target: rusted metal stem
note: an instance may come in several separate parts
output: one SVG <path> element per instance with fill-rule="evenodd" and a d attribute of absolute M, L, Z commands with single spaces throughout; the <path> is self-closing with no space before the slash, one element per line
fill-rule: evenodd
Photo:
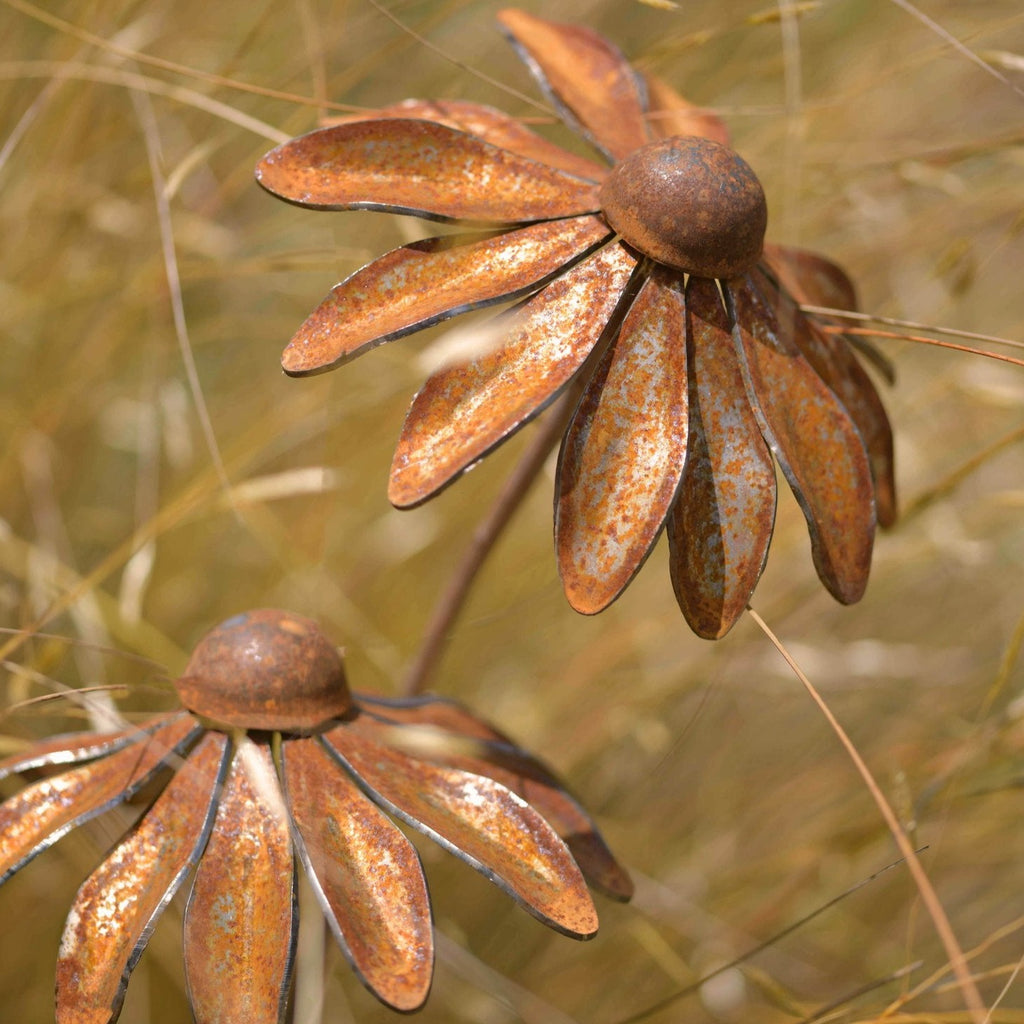
<path fill-rule="evenodd" d="M 420 693 L 424 690 L 446 647 L 451 627 L 465 603 L 474 580 L 504 528 L 520 505 L 543 466 L 549 454 L 564 432 L 567 420 L 578 398 L 578 389 L 573 387 L 559 399 L 540 425 L 540 429 L 498 496 L 488 515 L 478 526 L 468 546 L 435 607 L 414 661 L 406 675 L 402 690 L 403 694 L 410 696 Z"/>

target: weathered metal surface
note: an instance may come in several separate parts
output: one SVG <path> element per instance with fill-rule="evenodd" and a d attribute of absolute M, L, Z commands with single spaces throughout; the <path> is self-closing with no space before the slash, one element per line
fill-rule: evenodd
<path fill-rule="evenodd" d="M 893 435 L 882 401 L 870 378 L 842 337 L 821 329 L 797 308 L 793 300 L 763 275 L 759 275 L 759 282 L 767 299 L 774 307 L 778 322 L 791 330 L 792 340 L 811 365 L 842 403 L 858 430 L 868 453 L 874 482 L 876 509 L 879 524 L 885 528 L 893 525 L 897 517 Z"/>
<path fill-rule="evenodd" d="M 584 880 L 568 849 L 546 821 L 517 795 L 491 779 L 409 757 L 394 749 L 369 740 L 343 725 L 323 735 L 324 740 L 380 804 L 437 841 L 500 886 L 546 924 L 574 937 L 588 938 L 597 932 L 597 915 Z"/>
<path fill-rule="evenodd" d="M 546 766 L 466 710 L 446 701 L 432 699 L 405 709 L 406 714 L 389 714 L 387 719 L 364 713 L 345 725 L 346 731 L 353 730 L 418 758 L 491 778 L 520 796 L 550 824 L 566 844 L 588 883 L 615 899 L 626 901 L 633 895 L 633 886 L 628 874 L 615 859 L 594 822 Z"/>
<path fill-rule="evenodd" d="M 506 320 L 494 322 L 503 332 L 502 346 L 467 363 L 444 368 L 430 378 L 414 400 L 406 418 L 392 464 L 388 495 L 394 505 L 405 508 L 425 500 L 533 417 L 568 383 L 597 343 L 626 288 L 637 261 L 624 247 L 616 244 L 605 247 L 556 279 Z"/>
<path fill-rule="evenodd" d="M 691 276 L 686 292 L 687 346 L 689 369 L 689 437 L 682 483 L 670 513 L 667 529 L 672 584 L 681 609 L 692 630 L 706 639 L 718 639 L 728 631 L 745 608 L 764 568 L 774 523 L 776 494 L 775 467 L 750 405 L 728 318 L 715 282 Z"/>
<path fill-rule="evenodd" d="M 855 286 L 846 273 L 835 263 L 818 254 L 802 249 L 766 243 L 764 250 L 765 263 L 787 291 L 800 303 L 842 310 L 857 310 L 858 306 Z"/>
<path fill-rule="evenodd" d="M 68 733 L 38 741 L 18 752 L 0 760 L 0 780 L 14 774 L 36 768 L 47 768 L 90 760 L 116 751 L 129 744 L 145 739 L 147 735 L 176 716 L 172 714 L 148 721 L 144 727 L 135 726 L 109 733 Z"/>
<path fill-rule="evenodd" d="M 297 908 L 295 904 L 295 875 L 288 821 L 269 747 L 243 738 L 234 755 L 209 841 L 199 865 L 186 910 L 184 924 L 184 957 L 189 996 L 197 1024 L 279 1024 L 285 1020 L 297 931 Z"/>
<path fill-rule="evenodd" d="M 326 752 L 319 739 L 292 739 L 283 744 L 282 754 L 286 799 L 298 832 L 297 846 L 332 931 L 364 984 L 383 1002 L 401 1011 L 415 1010 L 426 1000 L 432 976 L 433 942 L 429 898 L 418 856 L 410 841 L 356 786 L 335 759 Z"/>
<path fill-rule="evenodd" d="M 764 297 L 751 274 L 723 285 L 735 311 L 734 336 L 744 369 L 744 376 L 762 432 L 791 486 L 808 522 L 813 558 L 820 579 L 839 602 L 853 603 L 863 595 L 869 572 L 875 528 L 875 511 L 871 473 L 863 442 L 849 415 L 779 324 L 769 302 Z"/>
<path fill-rule="evenodd" d="M 341 656 L 313 620 L 275 609 L 260 609 L 235 616 L 208 633 L 195 648 L 182 678 L 174 682 L 184 706 L 215 723 L 250 729 L 277 729 L 308 730 L 347 711 L 351 703 Z"/>
<path fill-rule="evenodd" d="M 655 267 L 623 322 L 618 337 L 595 370 L 565 435 L 559 461 L 555 518 L 555 539 L 559 570 L 567 598 L 576 610 L 588 615 L 600 612 L 619 595 L 642 565 L 664 523 L 682 475 L 687 435 L 687 378 L 684 305 L 682 276 L 664 267 Z"/>
<path fill-rule="evenodd" d="M 56 1024 L 104 1024 L 117 1018 L 129 977 L 143 951 L 157 919 L 203 850 L 216 806 L 214 798 L 227 765 L 225 736 L 208 732 L 139 824 L 113 851 L 81 887 L 72 906 L 61 942 L 56 981 Z"/>
<path fill-rule="evenodd" d="M 599 182 L 607 175 L 607 167 L 563 149 L 527 128 L 518 121 L 503 112 L 491 107 L 464 100 L 430 100 L 410 99 L 386 107 L 332 119 L 328 123 L 349 123 L 360 120 L 401 117 L 433 121 L 466 132 L 494 145 L 590 181 Z"/>
<path fill-rule="evenodd" d="M 128 798 L 137 791 L 162 767 L 168 764 L 176 765 L 179 752 L 199 726 L 190 716 L 181 716 L 150 735 L 139 733 L 137 741 L 98 760 L 31 785 L 0 805 L 0 882 L 4 881 L 35 856 L 53 844 L 73 828 Z"/>
<path fill-rule="evenodd" d="M 601 187 L 600 196 L 604 216 L 628 243 L 658 262 L 695 275 L 714 278 L 737 276 L 752 268 L 761 255 L 767 221 L 767 208 L 764 192 L 754 172 L 731 148 L 700 137 L 673 137 L 648 144 L 617 163 Z"/>
<path fill-rule="evenodd" d="M 528 67 L 568 122 L 576 125 L 587 138 L 614 162 L 649 141 L 644 115 L 646 103 L 642 84 L 619 50 L 588 27 L 554 23 L 517 9 L 506 9 L 498 13 L 498 19 Z"/>
<path fill-rule="evenodd" d="M 668 138 L 674 136 L 701 136 L 726 146 L 731 146 L 730 134 L 724 122 L 716 115 L 700 108 L 689 102 L 662 79 L 652 74 L 644 74 L 648 98 L 647 122 L 651 135 L 656 138 Z"/>
<path fill-rule="evenodd" d="M 596 217 L 586 216 L 539 223 L 498 234 L 456 234 L 416 242 L 389 252 L 338 284 L 302 326 L 285 350 L 281 362 L 286 372 L 295 376 L 324 371 L 375 346 L 472 309 L 521 296 L 564 269 L 612 235 L 606 223 Z"/>
<path fill-rule="evenodd" d="M 325 209 L 376 209 L 416 214 L 430 218 L 485 222 L 519 223 L 596 212 L 599 208 L 596 185 L 444 125 L 425 121 L 399 118 L 349 123 L 317 130 L 278 146 L 262 159 L 257 168 L 257 181 L 277 196 L 300 205 Z"/>

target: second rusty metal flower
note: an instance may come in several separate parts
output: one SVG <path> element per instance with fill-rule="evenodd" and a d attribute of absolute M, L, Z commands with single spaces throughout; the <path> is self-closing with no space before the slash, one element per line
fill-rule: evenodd
<path fill-rule="evenodd" d="M 564 119 L 614 165 L 610 168 L 562 150 L 496 110 L 463 101 L 410 101 L 300 137 L 266 154 L 257 171 L 259 183 L 280 198 L 319 209 L 376 209 L 490 227 L 405 245 L 371 263 L 334 288 L 286 347 L 282 364 L 293 376 L 321 372 L 376 346 L 474 308 L 524 298 L 499 322 L 498 348 L 433 374 L 411 404 L 392 465 L 388 497 L 400 508 L 426 501 L 534 417 L 575 380 L 583 392 L 561 443 L 554 529 L 560 574 L 569 603 L 583 613 L 597 613 L 614 601 L 638 571 L 663 528 L 668 532 L 672 581 L 679 605 L 695 632 L 710 639 L 725 634 L 744 609 L 764 568 L 775 515 L 777 462 L 807 518 L 815 569 L 831 594 L 845 604 L 859 600 L 866 586 L 876 524 L 895 520 L 892 433 L 878 393 L 845 339 L 802 312 L 798 304 L 852 307 L 853 287 L 838 266 L 806 252 L 763 244 L 765 200 L 753 171 L 728 147 L 728 132 L 716 117 L 696 110 L 660 80 L 634 72 L 616 48 L 592 31 L 506 9 L 499 21 Z"/>

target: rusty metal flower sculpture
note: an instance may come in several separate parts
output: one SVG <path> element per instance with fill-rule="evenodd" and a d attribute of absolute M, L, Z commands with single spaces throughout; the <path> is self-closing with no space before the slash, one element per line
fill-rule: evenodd
<path fill-rule="evenodd" d="M 763 245 L 767 205 L 755 173 L 731 148 L 721 120 L 695 108 L 658 79 L 635 72 L 615 48 L 590 29 L 552 23 L 516 9 L 499 14 L 502 26 L 564 120 L 605 156 L 611 168 L 565 151 L 494 109 L 462 101 L 410 101 L 296 138 L 267 154 L 257 167 L 258 182 L 278 197 L 318 210 L 375 209 L 480 225 L 479 230 L 418 241 L 382 256 L 335 287 L 286 347 L 282 363 L 289 375 L 317 374 L 381 344 L 474 308 L 524 298 L 502 321 L 499 347 L 433 374 L 411 404 L 391 467 L 389 498 L 399 508 L 424 502 L 521 427 L 573 383 L 582 392 L 561 444 L 555 510 L 556 555 L 567 599 L 581 613 L 598 613 L 622 593 L 667 525 L 672 579 L 678 601 L 693 630 L 705 637 L 723 636 L 745 607 L 763 570 L 774 522 L 777 461 L 805 513 L 817 572 L 828 590 L 844 604 L 859 600 L 866 586 L 875 529 L 895 519 L 891 431 L 877 391 L 847 342 L 807 316 L 797 303 L 852 308 L 852 284 L 836 265 L 804 251 Z"/>
<path fill-rule="evenodd" d="M 389 815 L 428 835 L 491 879 L 544 923 L 567 935 L 589 939 L 597 930 L 597 916 L 583 877 L 616 898 L 628 899 L 632 887 L 587 816 L 542 765 L 461 706 L 438 698 L 391 701 L 349 693 L 340 656 L 313 622 L 288 613 L 262 609 L 229 620 L 203 638 L 176 687 L 186 709 L 121 733 L 61 736 L 0 762 L 0 775 L 75 765 L 28 786 L 0 806 L 0 882 L 71 829 L 145 790 L 161 775 L 171 778 L 140 819 L 81 887 L 67 920 L 58 959 L 56 995 L 58 1024 L 100 1024 L 117 1018 L 128 981 L 160 913 L 194 867 L 195 877 L 184 916 L 185 974 L 194 1012 L 199 1024 L 279 1022 L 286 1012 L 296 935 L 296 859 L 303 863 L 334 935 L 364 984 L 386 1005 L 409 1012 L 427 997 L 433 969 L 432 922 L 427 889 L 416 850 Z"/>

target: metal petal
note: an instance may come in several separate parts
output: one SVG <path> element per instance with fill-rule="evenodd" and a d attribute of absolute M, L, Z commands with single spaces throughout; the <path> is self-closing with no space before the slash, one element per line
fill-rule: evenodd
<path fill-rule="evenodd" d="M 392 748 L 368 740 L 342 725 L 323 735 L 328 746 L 376 802 L 441 844 L 500 886 L 543 922 L 570 936 L 587 939 L 597 932 L 597 916 L 584 880 L 564 843 L 538 813 L 503 785 L 482 776 L 413 759 Z"/>
<path fill-rule="evenodd" d="M 288 821 L 269 747 L 242 738 L 235 752 L 209 842 L 201 860 L 187 906 L 184 924 L 184 957 L 191 1004 L 197 1024 L 277 1024 L 285 1020 L 298 922 L 295 898 L 295 872 Z"/>
<path fill-rule="evenodd" d="M 429 100 L 410 99 L 362 114 L 356 114 L 330 119 L 329 124 L 346 123 L 362 120 L 399 117 L 428 120 L 458 129 L 499 147 L 594 182 L 602 181 L 608 172 L 607 168 L 588 159 L 565 150 L 535 133 L 510 116 L 494 108 L 464 100 Z"/>
<path fill-rule="evenodd" d="M 382 718 L 375 713 L 362 715 L 345 725 L 382 744 L 398 748 L 411 756 L 493 779 L 521 797 L 545 818 L 568 847 L 588 883 L 615 899 L 628 902 L 633 893 L 633 884 L 624 868 L 617 862 L 592 819 L 546 766 L 463 709 L 447 701 L 433 699 L 417 704 L 411 716 L 402 713 L 408 709 L 381 709 Z M 460 718 L 451 714 L 453 708 L 461 711 L 473 731 L 467 733 Z M 442 722 L 456 725 L 455 729 L 446 728 Z M 481 738 L 486 730 L 494 739 Z"/>
<path fill-rule="evenodd" d="M 880 525 L 886 527 L 893 525 L 897 517 L 894 465 L 894 445 L 891 427 L 880 397 L 870 378 L 843 338 L 820 329 L 809 320 L 788 295 L 763 276 L 760 281 L 780 323 L 792 323 L 792 339 L 806 359 L 839 399 L 857 427 L 868 453 L 874 482 L 877 517 Z"/>
<path fill-rule="evenodd" d="M 578 130 L 612 161 L 621 159 L 650 140 L 644 118 L 646 103 L 643 84 L 619 50 L 597 33 L 587 27 L 555 23 L 516 9 L 505 9 L 497 17 L 521 57 L 568 124 Z"/>
<path fill-rule="evenodd" d="M 516 223 L 557 218 L 598 211 L 597 186 L 444 125 L 425 121 L 398 118 L 356 122 L 320 129 L 285 143 L 264 156 L 257 167 L 256 180 L 271 193 L 298 205 L 324 209 L 378 209 L 442 220 Z"/>
<path fill-rule="evenodd" d="M 135 732 L 135 742 L 95 762 L 33 784 L 0 805 L 0 884 L 75 827 L 132 796 L 162 768 L 175 763 L 180 755 L 199 735 L 199 725 L 189 716 L 182 716 L 151 734 Z"/>
<path fill-rule="evenodd" d="M 668 138 L 674 136 L 697 136 L 707 138 L 726 146 L 731 146 L 730 134 L 723 121 L 716 115 L 690 103 L 663 80 L 652 74 L 644 74 L 648 98 L 648 124 L 651 134 L 657 138 Z"/>
<path fill-rule="evenodd" d="M 203 851 L 213 821 L 218 791 L 228 765 L 227 736 L 208 732 L 147 814 L 80 888 L 68 917 L 61 944 L 56 977 L 56 1024 L 103 1024 L 117 1019 L 129 977 L 142 953 L 159 916 Z"/>
<path fill-rule="evenodd" d="M 766 243 L 764 249 L 764 261 L 786 290 L 800 303 L 843 310 L 858 310 L 856 290 L 852 281 L 838 265 L 818 254 L 807 250 Z"/>
<path fill-rule="evenodd" d="M 141 726 L 133 726 L 116 732 L 106 733 L 67 733 L 36 742 L 25 749 L 0 760 L 0 781 L 10 775 L 34 769 L 75 763 L 96 758 L 116 751 L 131 743 L 141 741 L 158 728 L 176 718 L 178 713 L 154 719 Z"/>
<path fill-rule="evenodd" d="M 473 309 L 520 296 L 536 288 L 609 238 L 612 232 L 602 220 L 588 216 L 540 223 L 502 233 L 455 234 L 412 243 L 385 254 L 338 285 L 306 321 L 284 351 L 281 364 L 287 373 L 297 376 L 324 371 L 377 345 Z"/>
<path fill-rule="evenodd" d="M 504 331 L 502 346 L 467 363 L 444 368 L 429 379 L 414 400 L 407 415 L 391 468 L 389 499 L 398 507 L 409 507 L 427 499 L 532 418 L 565 387 L 600 340 L 627 288 L 638 261 L 624 247 L 615 243 L 605 247 L 564 274 L 505 319 L 500 317 L 493 325 Z"/>
<path fill-rule="evenodd" d="M 687 289 L 687 349 L 690 368 L 689 441 L 682 483 L 668 520 L 668 535 L 672 581 L 679 605 L 692 629 L 701 636 L 713 640 L 726 634 L 745 608 L 764 568 L 774 523 L 776 494 L 775 467 L 751 407 L 727 317 L 715 282 L 691 276 Z"/>
<path fill-rule="evenodd" d="M 722 284 L 734 315 L 734 337 L 740 354 L 748 391 L 763 434 L 787 478 L 807 520 L 815 565 L 821 580 L 838 601 L 852 604 L 863 595 L 869 571 L 875 528 L 875 508 L 870 468 L 862 439 L 838 399 L 815 372 L 792 340 L 792 329 L 784 330 L 751 275 Z"/>
<path fill-rule="evenodd" d="M 559 459 L 555 522 L 556 551 L 564 590 L 571 605 L 584 615 L 600 612 L 622 592 L 645 560 L 660 531 L 679 484 L 685 458 L 687 434 L 687 381 L 683 274 L 657 265 L 628 312 L 615 343 L 607 350 L 586 389 L 565 436 Z"/>
<path fill-rule="evenodd" d="M 433 939 L 429 898 L 418 855 L 405 835 L 365 796 L 315 738 L 289 740 L 283 744 L 282 756 L 286 798 L 296 829 L 296 845 L 332 931 L 362 982 L 384 1003 L 404 1012 L 417 1009 L 428 996 L 433 969 Z"/>

